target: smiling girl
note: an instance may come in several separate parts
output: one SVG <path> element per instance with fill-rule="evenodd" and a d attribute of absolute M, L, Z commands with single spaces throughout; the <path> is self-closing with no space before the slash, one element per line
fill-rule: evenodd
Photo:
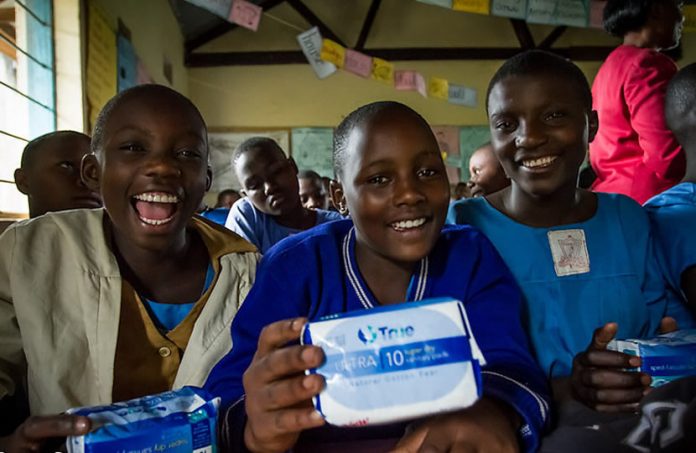
<path fill-rule="evenodd" d="M 543 376 L 530 355 L 520 323 L 519 291 L 493 247 L 480 233 L 466 226 L 443 226 L 449 199 L 449 185 L 436 140 L 424 119 L 410 108 L 394 102 L 378 102 L 356 109 L 337 128 L 334 145 L 334 166 L 339 184 L 332 188 L 333 202 L 344 213 L 350 213 L 351 219 L 333 222 L 282 241 L 264 256 L 256 282 L 232 326 L 233 351 L 215 367 L 205 387 L 223 398 L 223 406 L 236 402 L 224 415 L 223 443 L 235 451 L 284 451 L 294 446 L 311 451 L 384 451 L 399 442 L 397 451 L 435 450 L 458 451 L 485 446 L 493 451 L 517 451 L 521 446 L 533 451 L 548 417 Z M 473 332 L 488 364 L 483 367 L 483 399 L 468 409 L 427 419 L 409 434 L 405 434 L 406 424 L 346 429 L 326 427 L 320 414 L 313 409 L 311 400 L 324 386 L 323 378 L 316 374 L 305 376 L 304 371 L 319 365 L 325 356 L 319 347 L 296 345 L 304 323 L 326 315 L 434 297 L 456 297 L 464 302 Z"/>

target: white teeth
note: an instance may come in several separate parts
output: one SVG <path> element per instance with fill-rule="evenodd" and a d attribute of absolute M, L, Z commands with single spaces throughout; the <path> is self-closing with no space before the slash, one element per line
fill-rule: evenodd
<path fill-rule="evenodd" d="M 152 193 L 144 193 L 136 195 L 132 198 L 134 198 L 141 201 L 159 203 L 178 203 L 179 199 L 176 195 L 174 195 L 163 193 L 158 193 L 154 192 Z"/>
<path fill-rule="evenodd" d="M 397 230 L 405 230 L 410 229 L 417 228 L 421 226 L 426 222 L 426 218 L 418 218 L 418 219 L 398 221 L 391 224 L 392 227 Z"/>
<path fill-rule="evenodd" d="M 559 156 L 546 156 L 539 158 L 535 159 L 523 160 L 522 162 L 523 166 L 527 167 L 532 168 L 542 167 L 548 165 L 554 161 Z"/>
<path fill-rule="evenodd" d="M 173 216 L 166 219 L 160 219 L 162 220 L 156 219 L 150 219 L 139 216 L 139 219 L 144 223 L 150 225 L 161 225 L 170 222 L 173 218 Z"/>

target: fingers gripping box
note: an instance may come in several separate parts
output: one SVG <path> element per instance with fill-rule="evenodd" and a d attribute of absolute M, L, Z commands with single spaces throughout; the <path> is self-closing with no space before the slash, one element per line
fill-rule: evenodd
<path fill-rule="evenodd" d="M 651 339 L 638 339 L 614 340 L 608 344 L 607 349 L 621 352 L 631 355 L 642 357 L 641 366 L 634 370 L 649 374 L 652 378 L 651 387 L 657 387 L 685 376 L 696 375 L 696 329 L 686 329 L 658 336 Z"/>
<path fill-rule="evenodd" d="M 468 407 L 478 400 L 482 391 L 480 367 L 486 363 L 472 334 L 463 304 L 454 299 L 433 299 L 425 301 L 407 303 L 339 314 L 306 324 L 302 336 L 302 343 L 321 346 L 327 358 L 321 367 L 306 372 L 324 375 L 327 387 L 314 399 L 315 407 L 324 417 L 328 423 L 339 426 L 360 426 L 394 422 Z"/>
<path fill-rule="evenodd" d="M 67 442 L 68 453 L 112 452 L 155 453 L 216 453 L 216 424 L 219 399 L 212 399 L 201 388 L 185 387 L 181 389 L 105 406 L 69 409 L 68 413 L 85 416 L 92 420 L 92 431 L 84 436 L 68 437 Z"/>

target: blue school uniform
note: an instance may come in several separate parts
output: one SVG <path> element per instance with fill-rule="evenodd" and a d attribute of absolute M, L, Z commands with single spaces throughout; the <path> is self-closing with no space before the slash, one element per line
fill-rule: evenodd
<path fill-rule="evenodd" d="M 548 394 L 544 376 L 528 350 L 528 342 L 520 322 L 520 292 L 512 276 L 488 240 L 472 228 L 460 226 L 446 226 L 430 255 L 422 260 L 415 272 L 405 300 L 412 301 L 435 297 L 454 297 L 464 302 L 473 333 L 486 360 L 483 370 L 483 393 L 507 403 L 517 410 L 524 422 L 520 435 L 527 449 L 533 450 L 548 419 Z M 211 372 L 205 387 L 214 395 L 223 397 L 223 408 L 243 396 L 242 375 L 252 360 L 262 328 L 275 321 L 302 316 L 315 320 L 326 315 L 370 308 L 379 305 L 359 272 L 355 257 L 355 232 L 351 219 L 326 224 L 284 240 L 266 254 L 259 267 L 256 282 L 234 320 L 232 328 L 233 349 Z M 370 428 L 341 429 L 326 427 L 315 431 L 331 431 L 331 439 L 355 440 Z M 242 406 L 233 417 L 243 417 L 243 403 L 232 408 Z M 380 427 L 376 433 L 383 436 L 387 430 Z M 243 428 L 244 420 L 238 420 L 235 425 Z"/>
<path fill-rule="evenodd" d="M 623 195 L 597 193 L 598 203 L 596 215 L 584 222 L 547 228 L 526 226 L 513 220 L 493 207 L 485 198 L 461 200 L 450 206 L 448 222 L 474 225 L 490 239 L 515 277 L 524 295 L 524 321 L 539 363 L 550 378 L 571 375 L 573 357 L 588 347 L 594 330 L 608 322 L 617 322 L 619 327 L 617 338 L 641 338 L 655 336 L 661 318 L 669 314 L 677 317 L 678 322 L 687 327 L 692 323 L 681 301 L 669 297 L 655 258 L 647 215 L 637 203 Z"/>
<path fill-rule="evenodd" d="M 696 184 L 689 182 L 684 182 L 648 200 L 644 206 L 648 213 L 656 240 L 660 260 L 666 277 L 673 288 L 681 295 L 681 276 L 684 271 L 691 267 L 696 265 L 696 196 Z"/>
<path fill-rule="evenodd" d="M 266 253 L 268 249 L 286 237 L 296 234 L 303 231 L 278 224 L 274 217 L 259 211 L 248 198 L 242 198 L 235 203 L 231 209 L 228 217 L 225 226 L 238 234 L 256 246 L 262 254 Z M 318 225 L 335 220 L 340 220 L 344 218 L 337 212 L 321 210 L 316 210 L 316 225 Z"/>

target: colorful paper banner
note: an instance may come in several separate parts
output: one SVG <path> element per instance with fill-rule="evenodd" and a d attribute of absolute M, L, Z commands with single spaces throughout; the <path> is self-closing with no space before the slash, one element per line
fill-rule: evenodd
<path fill-rule="evenodd" d="M 457 11 L 488 15 L 490 12 L 490 0 L 453 0 L 452 4 L 452 8 Z"/>
<path fill-rule="evenodd" d="M 525 19 L 527 12 L 527 0 L 492 0 L 491 9 L 491 13 L 497 16 L 521 19 Z"/>
<path fill-rule="evenodd" d="M 345 49 L 344 70 L 348 71 L 365 78 L 369 77 L 372 71 L 372 58 L 355 50 L 349 49 Z"/>
<path fill-rule="evenodd" d="M 187 2 L 207 10 L 220 17 L 227 20 L 229 17 L 231 8 L 232 0 L 187 0 Z"/>
<path fill-rule="evenodd" d="M 428 96 L 431 97 L 444 100 L 448 100 L 448 96 L 449 88 L 448 89 L 449 82 L 445 79 L 434 77 L 429 79 L 427 91 Z"/>
<path fill-rule="evenodd" d="M 461 105 L 469 107 L 476 107 L 477 103 L 477 91 L 474 89 L 459 85 L 449 84 L 448 91 L 448 102 L 454 104 Z"/>
<path fill-rule="evenodd" d="M 229 21 L 256 32 L 263 12 L 263 8 L 246 0 L 233 0 L 231 10 L 230 9 Z"/>
<path fill-rule="evenodd" d="M 452 8 L 452 0 L 417 0 L 418 2 L 442 7 L 450 9 Z"/>
<path fill-rule="evenodd" d="M 345 59 L 345 48 L 336 42 L 329 39 L 324 38 L 322 41 L 322 46 L 320 54 L 321 59 L 324 61 L 330 62 L 339 68 L 343 68 Z"/>
<path fill-rule="evenodd" d="M 314 27 L 296 36 L 298 41 L 298 42 L 304 54 L 318 78 L 323 79 L 338 71 L 335 65 L 321 60 L 322 37 L 318 27 Z"/>
<path fill-rule="evenodd" d="M 372 62 L 371 75 L 372 79 L 391 85 L 395 84 L 394 83 L 394 72 L 395 74 L 394 64 L 382 59 L 378 58 L 372 58 Z"/>

